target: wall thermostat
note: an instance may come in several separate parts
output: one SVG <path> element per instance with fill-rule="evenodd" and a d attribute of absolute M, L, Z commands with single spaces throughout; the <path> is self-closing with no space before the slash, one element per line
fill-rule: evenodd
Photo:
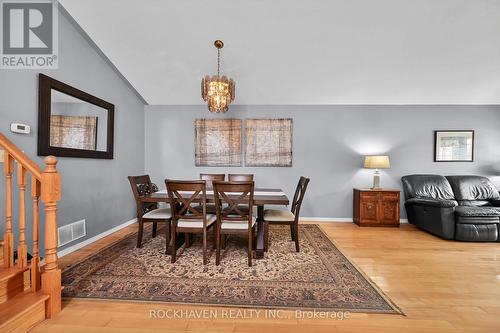
<path fill-rule="evenodd" d="M 11 131 L 15 133 L 28 134 L 30 133 L 30 126 L 28 125 L 23 124 L 19 123 L 12 123 L 11 126 Z"/>

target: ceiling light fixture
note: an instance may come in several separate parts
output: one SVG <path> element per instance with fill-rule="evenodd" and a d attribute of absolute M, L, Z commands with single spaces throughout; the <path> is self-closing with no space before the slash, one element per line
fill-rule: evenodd
<path fill-rule="evenodd" d="M 215 40 L 214 45 L 217 49 L 218 54 L 217 71 L 217 75 L 211 76 L 207 75 L 202 79 L 201 86 L 202 99 L 207 102 L 209 111 L 214 113 L 227 112 L 230 104 L 234 100 L 235 94 L 235 82 L 226 76 L 220 76 L 220 52 L 224 45 L 224 43 L 220 40 Z"/>

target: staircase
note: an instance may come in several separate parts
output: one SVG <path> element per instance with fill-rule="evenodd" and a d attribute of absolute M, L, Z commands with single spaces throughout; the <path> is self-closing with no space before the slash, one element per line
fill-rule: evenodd
<path fill-rule="evenodd" d="M 0 170 L 3 166 L 5 178 L 5 220 L 1 217 L 0 223 L 4 223 L 5 231 L 0 242 L 0 332 L 26 332 L 45 319 L 53 317 L 61 310 L 61 272 L 58 267 L 57 248 L 57 203 L 60 199 L 60 178 L 56 168 L 57 160 L 53 155 L 45 158 L 45 169 L 43 170 L 29 158 L 5 136 L 0 132 Z M 45 247 L 44 262 L 40 262 L 39 243 L 39 203 L 40 197 L 44 205 L 45 223 L 44 231 L 45 237 L 44 243 Z M 33 210 L 32 221 L 26 221 L 26 185 L 31 186 L 31 199 L 32 203 L 29 208 Z M 13 230 L 12 215 L 12 200 L 19 200 L 18 230 Z M 27 244 L 25 235 L 26 223 L 31 223 L 33 232 L 32 239 L 32 244 Z M 13 177 L 16 173 L 17 193 L 13 196 Z M 31 261 L 27 260 L 28 248 L 33 255 Z M 15 247 L 17 251 L 17 260 L 13 257 Z"/>

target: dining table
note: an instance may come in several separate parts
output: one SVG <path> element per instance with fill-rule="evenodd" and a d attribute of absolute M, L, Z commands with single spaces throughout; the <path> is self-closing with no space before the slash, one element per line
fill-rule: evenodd
<path fill-rule="evenodd" d="M 289 200 L 286 194 L 281 189 L 263 188 L 256 188 L 254 191 L 253 205 L 257 207 L 257 239 L 255 247 L 255 251 L 256 259 L 260 259 L 264 258 L 264 252 L 266 251 L 267 237 L 268 237 L 264 223 L 264 211 L 266 205 L 289 205 Z M 159 203 L 163 202 L 169 204 L 169 198 L 166 190 L 162 190 L 141 196 L 140 200 L 145 203 L 149 203 L 154 202 Z M 206 203 L 215 203 L 213 190 L 206 189 Z M 200 202 L 202 198 L 198 199 L 194 199 L 193 202 Z M 238 193 L 232 195 L 238 198 Z"/>

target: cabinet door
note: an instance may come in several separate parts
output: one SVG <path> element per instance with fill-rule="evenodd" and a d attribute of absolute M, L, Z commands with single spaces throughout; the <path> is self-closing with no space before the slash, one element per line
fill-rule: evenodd
<path fill-rule="evenodd" d="M 361 200 L 360 209 L 360 219 L 361 224 L 377 224 L 379 223 L 378 218 L 379 213 L 378 212 L 378 202 L 376 198 L 372 199 L 373 198 L 364 198 Z"/>
<path fill-rule="evenodd" d="M 378 211 L 380 224 L 392 225 L 399 224 L 399 213 L 400 215 L 399 206 L 399 195 L 387 195 L 382 198 L 379 202 L 379 207 Z"/>

